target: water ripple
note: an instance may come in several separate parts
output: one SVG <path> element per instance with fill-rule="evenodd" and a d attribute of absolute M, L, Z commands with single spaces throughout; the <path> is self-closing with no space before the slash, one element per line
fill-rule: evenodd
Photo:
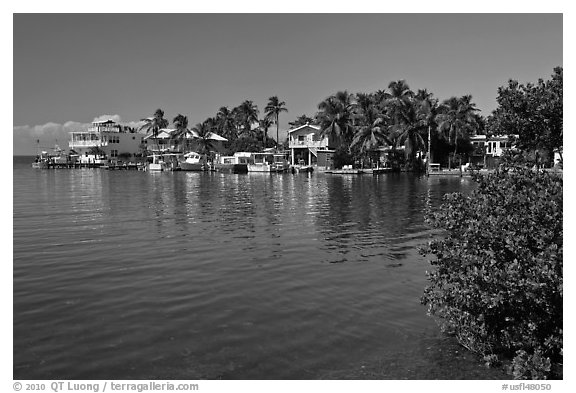
<path fill-rule="evenodd" d="M 153 173 L 91 170 L 35 171 L 23 166 L 14 167 L 14 379 L 174 378 L 315 378 L 321 370 L 336 369 L 348 362 L 404 345 L 420 335 L 424 326 L 434 326 L 418 301 L 425 283 L 426 263 L 415 250 L 432 235 L 421 216 L 428 197 L 444 191 L 464 188 L 462 184 L 436 184 L 409 176 L 355 177 L 281 175 L 200 173 Z"/>

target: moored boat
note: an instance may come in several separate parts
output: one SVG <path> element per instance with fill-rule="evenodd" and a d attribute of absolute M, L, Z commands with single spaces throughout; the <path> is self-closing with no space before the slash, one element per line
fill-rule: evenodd
<path fill-rule="evenodd" d="M 184 171 L 204 171 L 208 169 L 208 165 L 206 155 L 200 154 L 196 152 L 188 152 L 181 157 L 184 159 L 179 160 L 178 164 L 180 169 Z"/>
<path fill-rule="evenodd" d="M 36 161 L 32 163 L 32 168 L 39 169 L 46 169 L 49 167 L 48 162 L 49 162 L 47 158 L 41 156 L 37 156 L 35 160 Z"/>
<path fill-rule="evenodd" d="M 59 168 L 63 168 L 67 167 L 74 166 L 77 161 L 77 155 L 69 153 L 67 154 L 61 149 L 57 145 L 50 154 L 46 151 L 42 151 L 36 156 L 35 160 L 32 164 L 32 168 L 38 169 Z"/>
<path fill-rule="evenodd" d="M 169 166 L 167 162 L 166 163 L 162 154 L 152 154 L 151 159 L 152 157 L 152 162 L 148 163 L 146 166 L 145 170 L 148 171 L 153 172 L 164 171 L 169 170 Z"/>

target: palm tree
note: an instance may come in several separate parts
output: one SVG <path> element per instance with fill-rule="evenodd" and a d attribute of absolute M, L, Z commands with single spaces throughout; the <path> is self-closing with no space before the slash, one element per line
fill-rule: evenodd
<path fill-rule="evenodd" d="M 188 118 L 182 114 L 178 114 L 173 120 L 176 130 L 172 136 L 172 138 L 176 140 L 178 144 L 186 145 L 187 137 L 189 131 L 188 128 Z"/>
<path fill-rule="evenodd" d="M 318 106 L 319 111 L 317 114 L 317 121 L 319 122 L 321 130 L 320 135 L 322 138 L 327 136 L 329 140 L 333 140 L 338 142 L 341 145 L 344 139 L 341 126 L 340 126 L 339 122 L 341 118 L 341 109 L 337 101 L 331 96 L 321 102 Z"/>
<path fill-rule="evenodd" d="M 397 122 L 401 121 L 402 113 L 406 107 L 411 106 L 411 100 L 414 94 L 410 89 L 407 83 L 403 80 L 398 80 L 390 83 L 388 87 L 390 89 L 390 93 L 385 101 L 385 106 L 388 108 L 390 116 L 393 120 Z"/>
<path fill-rule="evenodd" d="M 352 111 L 353 107 L 350 95 L 346 91 L 339 92 L 335 95 L 329 97 L 317 105 L 319 110 L 316 116 L 321 128 L 321 137 L 327 136 L 331 139 L 336 141 L 341 146 L 350 143 L 353 137 Z"/>
<path fill-rule="evenodd" d="M 438 116 L 438 127 L 440 131 L 443 131 L 448 138 L 449 144 L 452 144 L 452 136 L 454 139 L 454 149 L 453 158 L 455 159 L 457 153 L 458 141 L 458 137 L 467 138 L 477 130 L 479 126 L 478 120 L 476 112 L 479 111 L 471 101 L 472 95 L 465 95 L 460 98 L 452 97 L 444 101 L 440 109 L 441 112 Z M 451 167 L 451 161 L 449 155 L 449 170 Z"/>
<path fill-rule="evenodd" d="M 146 134 L 151 134 L 157 142 L 158 131 L 163 128 L 167 127 L 169 123 L 167 119 L 164 119 L 164 111 L 161 109 L 157 109 L 154 114 L 152 118 L 141 119 L 145 124 L 140 127 L 138 131 L 146 130 Z"/>
<path fill-rule="evenodd" d="M 233 140 L 237 138 L 237 127 L 235 121 L 235 116 L 233 112 L 229 110 L 225 105 L 218 110 L 216 117 L 217 129 L 217 133 L 225 137 L 229 140 Z"/>
<path fill-rule="evenodd" d="M 355 108 L 355 112 L 356 118 L 362 121 L 362 116 L 373 108 L 375 102 L 373 94 L 361 93 L 357 93 L 356 98 Z"/>
<path fill-rule="evenodd" d="M 374 103 L 378 106 L 379 106 L 382 111 L 385 107 L 386 101 L 390 98 L 390 94 L 385 91 L 386 90 L 380 89 L 373 94 Z"/>
<path fill-rule="evenodd" d="M 211 151 L 215 150 L 214 140 L 211 139 L 212 135 L 212 130 L 213 124 L 208 120 L 201 123 L 197 123 L 192 129 L 197 135 L 196 143 L 198 146 L 199 153 L 209 155 Z"/>
<path fill-rule="evenodd" d="M 350 146 L 351 148 L 358 147 L 361 154 L 367 154 L 377 148 L 391 143 L 387 136 L 386 131 L 387 126 L 384 117 L 374 105 L 366 107 L 363 111 L 362 124 L 354 136 Z"/>
<path fill-rule="evenodd" d="M 272 120 L 268 117 L 264 117 L 263 119 L 259 120 L 259 130 L 262 132 L 263 136 L 263 147 L 266 148 L 267 146 L 267 142 L 268 138 L 267 134 L 269 127 L 273 124 Z"/>
<path fill-rule="evenodd" d="M 266 118 L 273 121 L 276 125 L 277 130 L 277 134 L 276 143 L 278 148 L 279 142 L 279 114 L 282 112 L 288 112 L 286 105 L 285 101 L 279 101 L 278 96 L 269 97 L 268 103 L 265 108 Z"/>
<path fill-rule="evenodd" d="M 395 134 L 397 147 L 404 143 L 405 149 L 405 155 L 413 165 L 416 159 L 416 153 L 419 149 L 423 149 L 427 146 L 420 132 L 424 129 L 424 124 L 416 106 L 413 102 L 408 105 L 404 105 L 401 111 L 395 112 L 396 122 L 390 127 L 390 131 Z"/>
<path fill-rule="evenodd" d="M 259 111 L 256 105 L 250 100 L 245 100 L 245 101 L 236 108 L 235 107 L 235 112 L 238 118 L 238 122 L 243 126 L 242 133 L 250 136 L 252 130 L 251 128 L 253 123 L 258 123 L 258 117 Z"/>

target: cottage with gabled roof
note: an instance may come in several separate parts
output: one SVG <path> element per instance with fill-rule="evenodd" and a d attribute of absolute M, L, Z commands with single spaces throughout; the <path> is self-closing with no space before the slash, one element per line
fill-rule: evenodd
<path fill-rule="evenodd" d="M 289 148 L 291 152 L 291 164 L 294 165 L 298 164 L 303 165 L 316 165 L 328 167 L 330 164 L 327 159 L 334 151 L 329 149 L 330 143 L 328 136 L 321 137 L 320 126 L 313 125 L 307 124 L 294 128 L 288 131 Z"/>

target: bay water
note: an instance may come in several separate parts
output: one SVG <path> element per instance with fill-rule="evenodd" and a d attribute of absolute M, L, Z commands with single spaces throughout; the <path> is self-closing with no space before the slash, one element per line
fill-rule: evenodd
<path fill-rule="evenodd" d="M 293 174 L 108 171 L 103 169 L 32 170 L 30 157 L 15 157 L 13 165 L 13 379 L 483 379 L 506 378 L 499 370 L 487 370 L 479 359 L 439 332 L 439 328 L 420 303 L 429 264 L 416 250 L 436 234 L 423 222 L 426 205 L 438 206 L 445 192 L 469 192 L 475 187 L 471 178 L 429 178 L 403 174 L 348 176 L 321 174 Z"/>

